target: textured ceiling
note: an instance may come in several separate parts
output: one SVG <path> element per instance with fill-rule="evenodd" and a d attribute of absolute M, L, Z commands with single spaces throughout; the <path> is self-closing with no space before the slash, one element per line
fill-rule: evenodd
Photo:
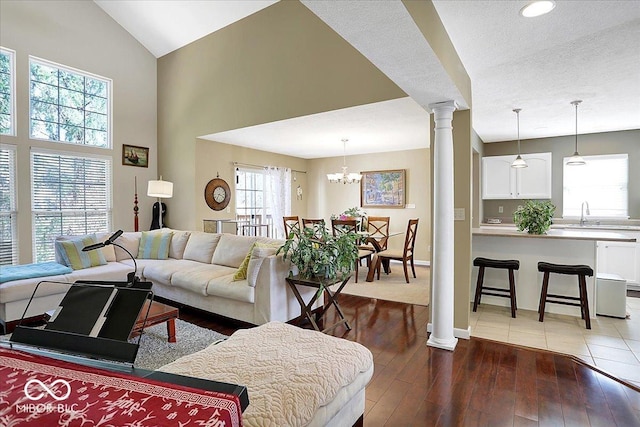
<path fill-rule="evenodd" d="M 575 133 L 575 109 L 569 103 L 577 98 L 584 101 L 579 108 L 579 134 L 640 128 L 640 1 L 559 0 L 551 14 L 526 20 L 517 13 L 530 0 L 488 1 L 433 0 L 435 7 L 471 79 L 473 100 L 473 127 L 484 142 L 515 140 L 516 120 L 512 108 L 520 108 L 521 139 L 566 135 Z M 306 1 L 302 2 L 335 30 L 415 99 L 418 105 L 460 97 L 450 82 L 399 1 L 345 1 Z M 160 56 L 267 6 L 274 2 L 240 1 L 95 1 L 99 5 L 153 53 Z M 324 127 L 318 123 L 328 123 L 320 114 L 281 122 L 282 132 L 287 124 L 295 127 L 297 145 L 310 147 L 296 155 L 307 158 L 342 155 L 341 142 L 335 148 L 324 142 L 347 137 L 354 141 L 359 140 L 358 133 L 371 124 L 366 119 L 371 106 L 364 106 L 366 113 L 356 114 L 352 108 L 329 113 L 333 118 L 332 125 Z M 236 144 L 271 150 L 269 146 L 258 143 L 268 137 L 272 124 L 239 130 L 237 136 L 225 131 L 225 137 Z M 384 104 L 379 110 L 389 113 L 388 130 L 395 129 L 395 135 L 389 137 L 396 149 L 403 149 L 403 141 L 412 141 L 413 135 L 393 123 L 401 123 Z M 339 114 L 348 114 L 343 120 L 336 119 Z M 325 137 L 318 139 L 318 132 L 326 132 Z M 369 151 L 380 151 L 372 143 Z"/>

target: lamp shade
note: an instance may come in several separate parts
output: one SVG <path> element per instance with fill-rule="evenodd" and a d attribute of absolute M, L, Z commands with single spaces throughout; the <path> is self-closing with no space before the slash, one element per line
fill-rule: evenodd
<path fill-rule="evenodd" d="M 148 185 L 147 195 L 151 197 L 166 198 L 171 198 L 173 194 L 173 183 L 167 181 L 161 180 L 149 180 Z"/>

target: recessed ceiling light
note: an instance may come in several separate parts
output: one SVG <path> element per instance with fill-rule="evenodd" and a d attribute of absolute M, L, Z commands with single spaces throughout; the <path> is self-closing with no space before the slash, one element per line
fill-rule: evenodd
<path fill-rule="evenodd" d="M 555 2 L 550 0 L 542 0 L 538 1 L 535 1 L 527 5 L 520 10 L 520 14 L 525 17 L 535 17 L 543 15 L 549 12 L 555 8 Z"/>

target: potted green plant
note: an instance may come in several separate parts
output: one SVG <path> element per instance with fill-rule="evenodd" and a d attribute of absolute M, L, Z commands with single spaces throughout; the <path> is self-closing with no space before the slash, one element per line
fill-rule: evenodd
<path fill-rule="evenodd" d="M 358 252 L 356 244 L 358 237 L 356 233 L 344 233 L 337 236 L 331 235 L 322 224 L 314 224 L 314 227 L 303 227 L 293 230 L 283 245 L 278 249 L 277 254 L 282 252 L 284 260 L 288 258 L 298 269 L 298 275 L 304 279 L 313 279 L 332 284 L 339 276 L 344 276 L 353 272 L 358 256 Z"/>
<path fill-rule="evenodd" d="M 514 213 L 513 217 L 519 231 L 526 231 L 530 234 L 545 234 L 552 224 L 552 219 L 556 209 L 556 206 L 548 200 L 543 201 L 527 200 L 524 205 L 518 207 Z"/>

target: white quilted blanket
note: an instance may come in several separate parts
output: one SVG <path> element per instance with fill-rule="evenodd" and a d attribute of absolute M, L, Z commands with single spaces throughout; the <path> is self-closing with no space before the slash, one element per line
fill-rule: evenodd
<path fill-rule="evenodd" d="M 183 357 L 160 368 L 161 371 L 247 386 L 250 403 L 243 415 L 243 425 L 251 427 L 265 427 L 306 426 L 319 408 L 330 402 L 341 388 L 350 384 L 359 373 L 367 371 L 373 363 L 372 354 L 367 348 L 357 343 L 278 322 L 271 322 L 261 326 L 236 332 L 224 342 L 212 345 L 201 351 Z"/>

